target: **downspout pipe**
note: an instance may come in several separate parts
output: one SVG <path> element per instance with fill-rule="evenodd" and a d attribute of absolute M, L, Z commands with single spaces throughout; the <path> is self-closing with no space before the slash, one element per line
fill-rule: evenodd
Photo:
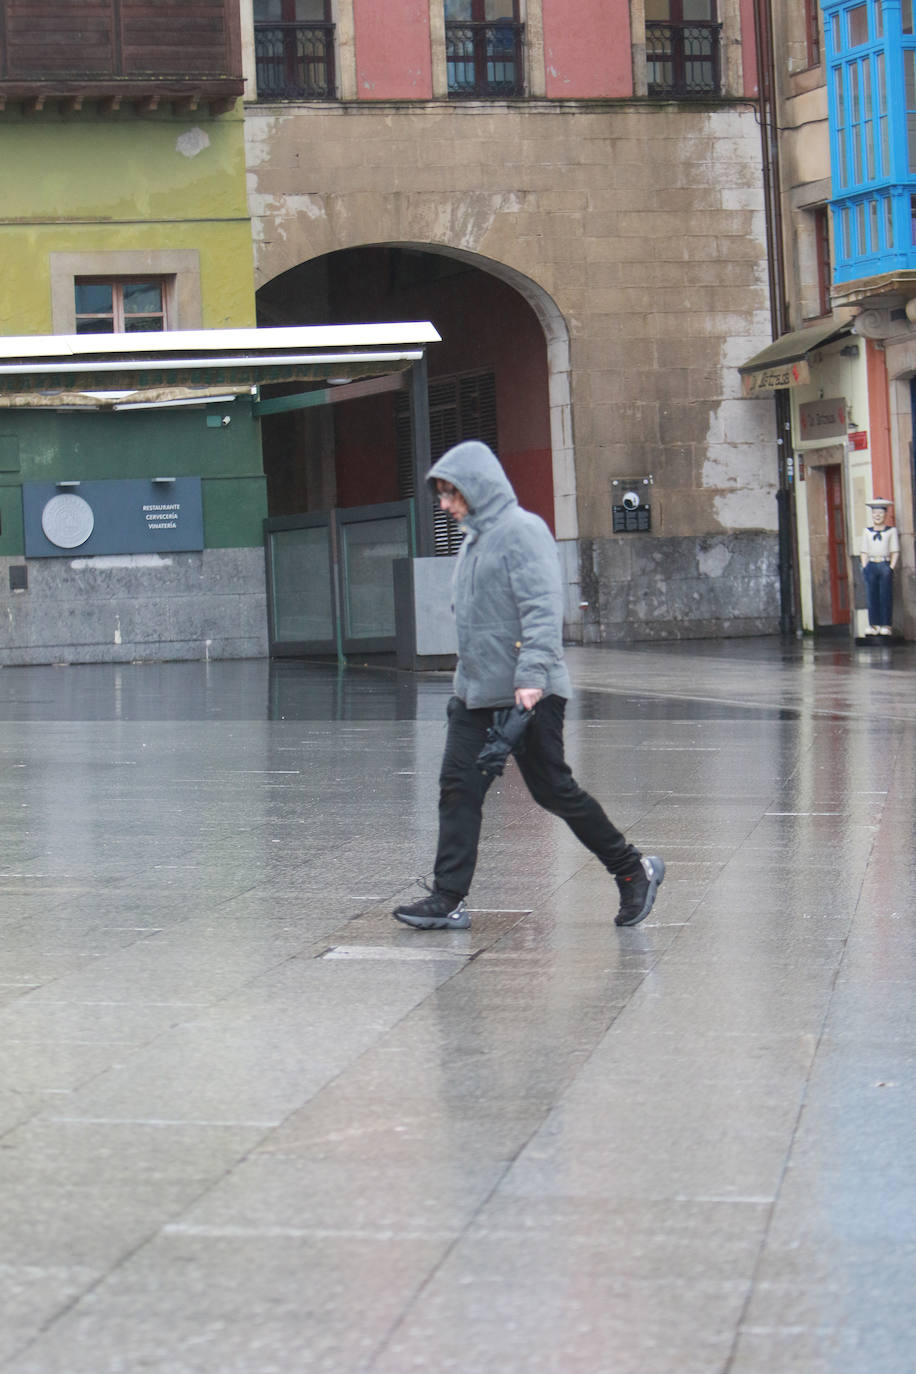
<path fill-rule="evenodd" d="M 773 25 L 772 0 L 754 0 L 754 16 L 768 273 L 772 339 L 778 339 L 787 331 L 787 311 L 784 260 L 784 230 L 782 214 Z M 797 634 L 799 622 L 798 547 L 793 485 L 794 459 L 791 449 L 791 416 L 788 391 L 782 390 L 775 393 L 778 464 L 777 496 L 780 596 L 780 629 L 783 634 Z"/>

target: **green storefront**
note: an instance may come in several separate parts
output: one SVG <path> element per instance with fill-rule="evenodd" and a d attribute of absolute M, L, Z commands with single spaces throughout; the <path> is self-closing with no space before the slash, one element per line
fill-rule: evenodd
<path fill-rule="evenodd" d="M 292 391 L 278 405 L 321 403 L 330 378 L 341 398 L 347 383 L 422 366 L 425 345 L 439 338 L 430 324 L 413 324 L 87 336 L 0 338 L 0 664 L 259 657 L 269 651 L 277 597 L 289 608 L 307 591 L 291 582 L 298 569 L 325 576 L 307 553 L 315 545 L 314 519 L 276 532 L 277 555 L 267 576 L 265 541 L 271 544 L 261 450 L 260 412 L 270 406 L 263 389 Z M 349 529 L 356 554 L 367 552 L 367 528 L 380 535 L 369 551 L 376 559 L 419 551 L 414 513 L 407 503 L 403 511 L 367 514 L 358 533 Z M 320 539 L 332 539 L 331 520 L 323 520 Z M 324 560 L 332 600 L 333 558 Z M 304 647 L 295 634 L 286 648 Z"/>

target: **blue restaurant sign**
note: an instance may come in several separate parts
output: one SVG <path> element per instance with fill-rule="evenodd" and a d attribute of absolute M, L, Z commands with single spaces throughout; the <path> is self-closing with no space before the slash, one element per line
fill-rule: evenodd
<path fill-rule="evenodd" d="M 201 478 L 197 477 L 135 479 L 23 484 L 25 551 L 27 557 L 63 557 L 196 551 L 203 549 L 203 528 Z"/>

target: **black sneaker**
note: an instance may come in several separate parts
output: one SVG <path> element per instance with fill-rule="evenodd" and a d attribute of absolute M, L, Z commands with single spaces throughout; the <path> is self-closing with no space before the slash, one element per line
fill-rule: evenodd
<path fill-rule="evenodd" d="M 409 904 L 402 904 L 395 908 L 392 914 L 400 922 L 419 929 L 466 929 L 470 927 L 470 916 L 463 898 L 449 897 L 437 891 L 433 891 L 428 896 Z"/>
<path fill-rule="evenodd" d="M 659 856 L 643 856 L 640 861 L 640 870 L 628 877 L 617 875 L 616 880 L 621 896 L 620 908 L 614 922 L 617 926 L 624 927 L 637 925 L 647 917 L 653 906 L 658 888 L 662 882 L 665 874 L 665 863 Z"/>

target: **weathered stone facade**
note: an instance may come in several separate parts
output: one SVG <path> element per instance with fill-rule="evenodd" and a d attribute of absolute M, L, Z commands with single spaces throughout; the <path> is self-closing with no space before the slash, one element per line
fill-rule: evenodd
<path fill-rule="evenodd" d="M 628 541 L 620 538 L 580 540 L 580 586 L 588 602 L 584 622 L 584 639 L 590 643 L 624 638 L 665 639 L 685 637 L 727 637 L 770 633 L 779 613 L 777 549 L 768 533 L 746 533 L 695 538 L 665 538 Z"/>
<path fill-rule="evenodd" d="M 28 590 L 4 596 L 4 613 L 0 626 L 0 664 L 84 663 L 244 658 L 261 657 L 268 653 L 264 549 L 209 549 L 194 553 L 31 559 L 28 565 Z M 9 586 L 9 569 L 23 560 L 0 558 L 0 579 Z"/>
<path fill-rule="evenodd" d="M 598 567 L 601 605 L 629 605 L 627 614 L 587 611 L 578 626 L 572 595 L 570 634 L 587 638 L 761 632 L 776 627 L 776 476 L 770 403 L 740 400 L 737 365 L 770 340 L 758 128 L 751 102 L 685 103 L 529 100 L 523 104 L 391 102 L 249 107 L 246 123 L 250 195 L 258 286 L 310 258 L 366 244 L 399 244 L 458 255 L 514 284 L 534 307 L 546 330 L 549 366 L 556 528 L 560 540 L 598 541 L 582 547 L 583 566 Z M 612 479 L 651 474 L 652 533 L 612 535 Z M 673 599 L 665 581 L 682 554 L 693 569 L 690 595 Z M 706 542 L 729 550 L 726 582 L 699 553 Z M 740 611 L 721 592 L 727 584 L 742 588 Z M 630 597 L 618 597 L 628 577 L 634 578 Z"/>

